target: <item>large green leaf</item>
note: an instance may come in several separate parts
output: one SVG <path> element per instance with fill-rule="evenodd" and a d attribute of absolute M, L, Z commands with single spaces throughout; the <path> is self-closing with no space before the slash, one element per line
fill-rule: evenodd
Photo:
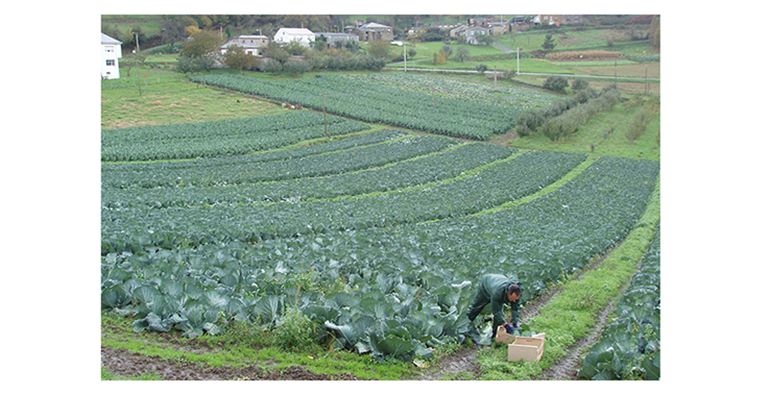
<path fill-rule="evenodd" d="M 274 324 L 282 314 L 284 303 L 284 299 L 282 296 L 270 295 L 261 298 L 255 303 L 253 307 L 255 314 L 261 322 L 265 323 Z"/>
<path fill-rule="evenodd" d="M 378 349 L 386 355 L 391 355 L 397 357 L 401 356 L 412 351 L 413 347 L 411 342 L 395 336 L 396 335 L 388 335 L 377 344 Z"/>
<path fill-rule="evenodd" d="M 102 308 L 116 308 L 124 306 L 130 302 L 131 298 L 119 284 L 116 284 L 102 290 L 101 298 Z"/>
<path fill-rule="evenodd" d="M 337 338 L 340 342 L 343 348 L 351 348 L 355 346 L 359 341 L 363 333 L 358 331 L 353 324 L 337 325 L 331 322 L 328 321 L 324 322 L 324 326 L 329 329 L 335 334 L 335 338 Z"/>

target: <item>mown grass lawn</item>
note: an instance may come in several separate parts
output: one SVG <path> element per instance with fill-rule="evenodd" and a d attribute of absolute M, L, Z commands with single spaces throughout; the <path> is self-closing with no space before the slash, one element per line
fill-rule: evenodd
<path fill-rule="evenodd" d="M 101 98 L 101 128 L 108 129 L 153 125 L 200 122 L 267 115 L 285 111 L 280 106 L 265 100 L 245 96 L 239 93 L 232 93 L 206 87 L 189 82 L 184 74 L 162 69 L 139 69 L 133 68 L 129 74 L 121 68 L 121 79 L 102 81 Z M 138 84 L 141 83 L 141 95 Z"/>

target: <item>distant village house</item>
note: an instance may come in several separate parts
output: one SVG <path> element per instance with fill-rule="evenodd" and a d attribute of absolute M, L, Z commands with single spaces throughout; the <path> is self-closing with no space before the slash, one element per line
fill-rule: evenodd
<path fill-rule="evenodd" d="M 255 56 L 261 55 L 261 49 L 267 46 L 269 39 L 267 36 L 261 35 L 241 35 L 236 38 L 232 38 L 220 47 L 221 52 L 223 55 L 232 44 L 243 48 L 245 53 Z"/>
<path fill-rule="evenodd" d="M 325 32 L 320 33 L 315 33 L 315 42 L 320 41 L 322 36 L 325 39 L 327 48 L 338 48 L 336 49 L 346 48 L 349 44 L 354 46 L 352 47 L 357 50 L 359 47 L 359 36 L 355 34 L 347 33 Z"/>
<path fill-rule="evenodd" d="M 315 34 L 307 28 L 284 28 L 279 29 L 274 36 L 273 40 L 280 44 L 288 44 L 293 41 L 298 41 L 302 46 L 310 47 L 315 40 Z"/>
<path fill-rule="evenodd" d="M 389 41 L 393 41 L 393 32 L 392 27 L 373 22 L 369 22 L 353 29 L 352 33 L 357 35 L 360 42 L 371 42 L 383 40 Z"/>
<path fill-rule="evenodd" d="M 119 61 L 118 59 L 122 57 L 121 42 L 103 33 L 101 35 L 102 54 L 101 59 L 101 79 L 117 79 L 120 77 L 119 70 Z"/>

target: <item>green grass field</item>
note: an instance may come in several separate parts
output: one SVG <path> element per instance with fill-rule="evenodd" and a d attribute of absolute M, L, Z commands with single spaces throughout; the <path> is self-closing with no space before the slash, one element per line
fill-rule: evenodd
<path fill-rule="evenodd" d="M 193 84 L 182 74 L 173 71 L 157 69 L 133 69 L 128 77 L 125 70 L 121 70 L 121 78 L 117 80 L 102 80 L 101 101 L 101 127 L 107 129 L 153 125 L 200 122 L 267 115 L 283 111 L 280 106 L 268 101 Z M 141 96 L 139 87 L 141 81 Z"/>
<path fill-rule="evenodd" d="M 614 156 L 641 159 L 660 160 L 660 146 L 658 142 L 658 138 L 660 131 L 660 116 L 659 112 L 648 125 L 640 138 L 632 142 L 626 137 L 626 131 L 635 112 L 640 110 L 642 106 L 634 106 L 628 109 L 625 104 L 619 103 L 611 110 L 591 119 L 575 134 L 562 141 L 554 142 L 540 133 L 525 137 L 520 137 L 510 142 L 509 145 L 522 148 L 565 151 L 570 152 L 592 153 L 604 156 Z"/>

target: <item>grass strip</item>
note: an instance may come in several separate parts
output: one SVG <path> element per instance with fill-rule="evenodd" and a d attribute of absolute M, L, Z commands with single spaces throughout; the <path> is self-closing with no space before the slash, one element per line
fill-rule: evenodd
<path fill-rule="evenodd" d="M 235 334 L 228 334 L 213 336 L 208 335 L 197 339 L 187 339 L 176 333 L 169 335 L 143 332 L 137 333 L 133 331 L 133 319 L 114 314 L 102 313 L 102 338 L 101 345 L 149 356 L 155 356 L 170 360 L 184 360 L 198 365 L 202 368 L 220 366 L 246 367 L 253 366 L 265 369 L 283 369 L 293 366 L 301 366 L 312 373 L 333 375 L 341 372 L 350 373 L 361 379 L 390 380 L 408 379 L 416 373 L 412 364 L 395 360 L 379 363 L 368 354 L 359 354 L 343 350 L 331 350 L 315 344 L 303 350 L 285 350 L 277 346 L 271 345 L 272 340 L 270 336 L 252 341 L 246 336 Z M 146 373 L 139 377 L 121 377 L 103 368 L 102 373 L 103 380 L 152 380 L 161 378 L 151 372 Z"/>
<path fill-rule="evenodd" d="M 623 242 L 593 270 L 585 273 L 579 280 L 565 282 L 562 292 L 540 309 L 540 314 L 527 323 L 535 331 L 547 334 L 543 358 L 538 363 L 518 362 L 507 362 L 507 345 L 496 343 L 479 354 L 478 362 L 482 371 L 481 380 L 531 380 L 536 378 L 546 369 L 558 361 L 568 353 L 570 347 L 580 339 L 588 335 L 594 326 L 598 312 L 621 292 L 622 288 L 638 269 L 638 265 L 654 236 L 660 216 L 660 178 L 650 199 L 645 212 Z"/>

